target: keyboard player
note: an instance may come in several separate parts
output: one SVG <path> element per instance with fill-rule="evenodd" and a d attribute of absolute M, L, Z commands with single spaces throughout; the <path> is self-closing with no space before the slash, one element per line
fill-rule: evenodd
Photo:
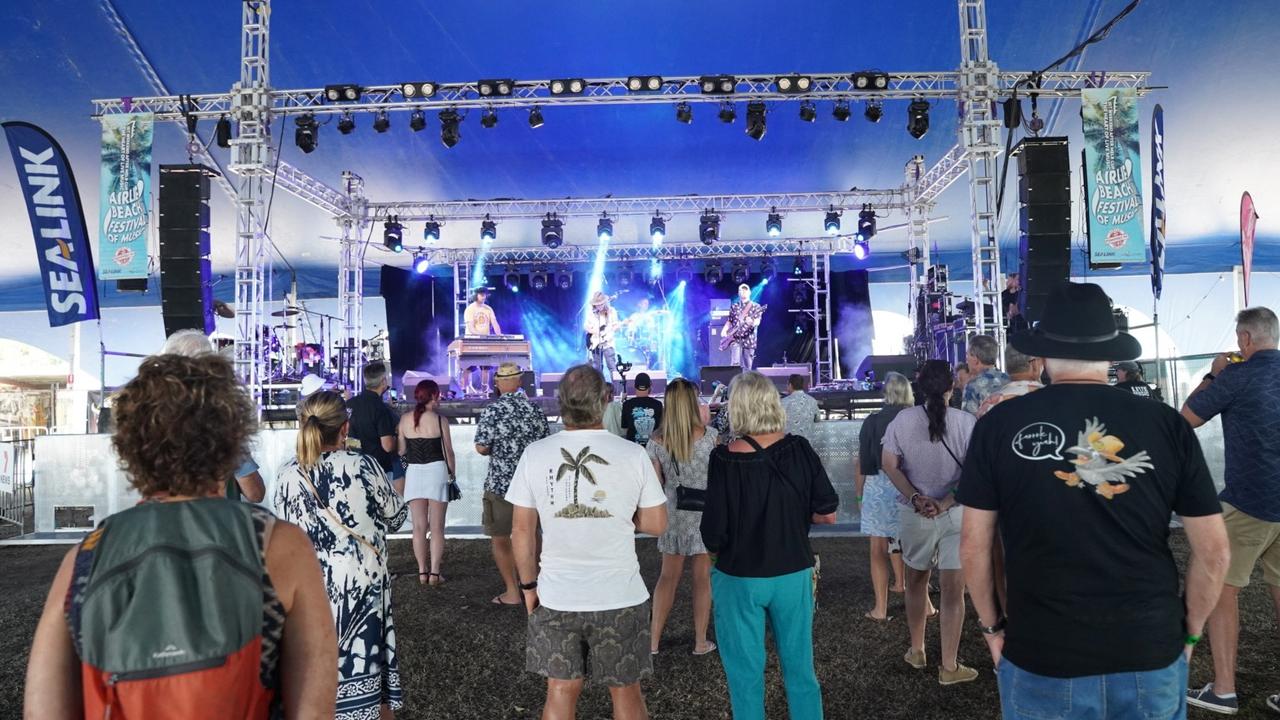
<path fill-rule="evenodd" d="M 489 288 L 479 287 L 474 291 L 473 298 L 463 313 L 464 336 L 486 336 L 502 333 L 494 311 L 486 302 Z M 463 394 L 489 394 L 491 378 L 494 368 L 490 366 L 469 366 L 463 372 Z M 475 382 L 478 374 L 481 387 L 476 387 Z"/>

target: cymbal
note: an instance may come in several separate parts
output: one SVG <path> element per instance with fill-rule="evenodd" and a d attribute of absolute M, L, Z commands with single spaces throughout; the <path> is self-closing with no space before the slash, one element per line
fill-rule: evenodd
<path fill-rule="evenodd" d="M 234 310 L 226 302 L 219 300 L 214 300 L 214 310 L 215 314 L 221 317 L 231 319 L 235 317 Z"/>
<path fill-rule="evenodd" d="M 293 307 L 287 307 L 269 314 L 273 317 L 289 317 L 301 314 L 301 310 Z"/>

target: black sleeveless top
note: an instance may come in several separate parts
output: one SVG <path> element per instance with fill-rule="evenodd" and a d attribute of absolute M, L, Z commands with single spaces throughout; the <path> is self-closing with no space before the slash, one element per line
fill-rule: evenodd
<path fill-rule="evenodd" d="M 434 438 L 406 438 L 406 444 L 405 461 L 409 464 L 424 464 L 445 461 L 443 449 L 442 438 L 436 437 Z"/>

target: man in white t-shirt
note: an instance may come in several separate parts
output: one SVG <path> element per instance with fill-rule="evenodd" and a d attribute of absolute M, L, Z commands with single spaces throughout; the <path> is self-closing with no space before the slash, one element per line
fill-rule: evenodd
<path fill-rule="evenodd" d="M 639 681 L 651 673 L 648 594 L 635 552 L 635 532 L 660 535 L 667 526 L 666 497 L 644 448 L 608 432 L 603 425 L 603 414 L 613 391 L 599 371 L 585 364 L 569 369 L 557 389 L 564 431 L 530 444 L 523 453 L 505 497 L 514 507 L 512 538 L 522 590 L 528 612 L 527 670 L 548 677 L 548 693 L 544 717 L 572 717 L 589 665 L 593 680 L 609 687 L 616 717 L 648 718 Z M 541 557 L 537 553 L 536 531 L 540 522 L 542 531 Z"/>

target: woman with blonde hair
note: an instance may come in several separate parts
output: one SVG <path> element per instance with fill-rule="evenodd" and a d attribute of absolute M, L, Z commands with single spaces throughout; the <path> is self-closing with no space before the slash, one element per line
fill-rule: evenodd
<path fill-rule="evenodd" d="M 708 486 L 700 533 L 708 550 L 717 554 L 711 578 L 717 636 L 728 682 L 733 715 L 736 720 L 764 720 L 765 621 L 769 622 L 778 654 L 792 720 L 815 720 L 823 717 L 821 693 L 813 663 L 814 558 L 808 539 L 812 523 L 834 523 L 838 497 L 816 452 L 802 435 L 784 435 L 785 416 L 776 387 L 759 372 L 747 371 L 733 379 L 729 397 L 729 421 L 738 439 L 713 450 L 708 471 Z"/>
<path fill-rule="evenodd" d="M 273 503 L 277 515 L 301 526 L 309 536 L 322 568 L 338 638 L 338 697 L 336 718 L 340 720 L 362 720 L 379 711 L 384 719 L 403 706 L 391 606 L 386 535 L 402 526 L 408 510 L 375 458 L 345 449 L 348 426 L 347 410 L 341 394 L 323 390 L 305 398 L 299 409 L 300 424 L 296 444 L 297 456 L 284 465 L 278 474 Z"/>
<path fill-rule="evenodd" d="M 692 655 L 704 655 L 716 649 L 715 643 L 706 640 L 711 610 L 710 557 L 700 535 L 701 501 L 705 495 L 709 459 L 717 441 L 717 433 L 707 431 L 701 418 L 700 405 L 696 387 L 688 380 L 681 378 L 666 385 L 661 426 L 651 438 L 647 450 L 666 492 L 669 520 L 667 530 L 658 539 L 658 548 L 663 554 L 661 575 L 655 588 L 651 624 L 651 653 L 656 653 L 687 558 L 693 558 L 692 580 L 695 642 Z"/>
<path fill-rule="evenodd" d="M 448 422 L 435 411 L 439 405 L 439 385 L 430 379 L 418 383 L 414 390 L 415 408 L 401 417 L 398 429 L 399 454 L 406 466 L 404 499 L 408 504 L 412 521 L 414 555 L 417 561 L 419 583 L 436 586 L 445 581 L 440 572 L 445 539 L 445 519 L 449 500 L 449 486 L 455 475 L 456 464 Z M 430 531 L 429 554 L 427 536 L 428 527 Z M 428 572 L 428 554 L 431 568 Z"/>
<path fill-rule="evenodd" d="M 887 621 L 890 568 L 893 576 L 892 590 L 897 593 L 904 592 L 901 552 L 891 552 L 891 548 L 899 534 L 898 492 L 883 472 L 880 464 L 883 438 L 886 429 L 899 412 L 915 405 L 910 380 L 895 371 L 886 375 L 884 387 L 884 409 L 865 418 L 860 428 L 858 461 L 855 477 L 855 493 L 860 506 L 861 531 L 870 537 L 870 568 L 874 594 L 874 607 L 865 614 L 866 618 L 877 621 Z"/>

